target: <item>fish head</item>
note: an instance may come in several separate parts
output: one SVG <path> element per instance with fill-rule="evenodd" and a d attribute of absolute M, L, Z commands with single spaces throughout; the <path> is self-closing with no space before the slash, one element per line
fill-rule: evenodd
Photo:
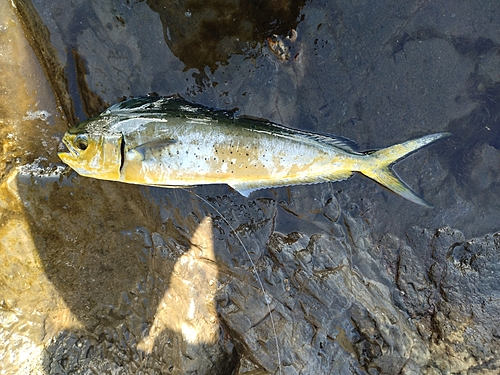
<path fill-rule="evenodd" d="M 68 130 L 65 134 L 62 139 L 63 144 L 67 147 L 68 152 L 60 152 L 58 155 L 62 161 L 68 165 L 80 175 L 99 179 L 110 180 L 119 180 L 122 163 L 122 153 L 123 135 L 118 132 L 109 131 L 109 127 L 106 118 L 98 117 L 98 118 L 87 120 Z"/>

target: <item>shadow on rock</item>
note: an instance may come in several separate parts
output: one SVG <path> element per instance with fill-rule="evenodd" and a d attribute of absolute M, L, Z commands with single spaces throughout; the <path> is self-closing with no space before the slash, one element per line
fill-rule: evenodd
<path fill-rule="evenodd" d="M 178 213 L 171 219 L 161 220 L 159 209 L 137 187 L 77 177 L 56 182 L 49 182 L 25 175 L 19 178 L 18 187 L 33 238 L 47 277 L 64 301 L 74 317 L 63 324 L 55 316 L 49 319 L 52 331 L 61 333 L 53 337 L 47 348 L 45 361 L 47 373 L 86 373 L 96 369 L 101 373 L 112 373 L 116 370 L 134 372 L 140 369 L 146 372 L 172 374 L 196 372 L 202 374 L 231 374 L 236 364 L 236 352 L 220 324 L 214 299 L 218 284 L 218 268 L 214 256 L 211 221 L 198 212 L 180 216 L 175 206 L 165 207 L 169 211 Z M 190 202 L 175 202 L 189 208 Z M 160 197 L 165 190 L 158 189 Z"/>

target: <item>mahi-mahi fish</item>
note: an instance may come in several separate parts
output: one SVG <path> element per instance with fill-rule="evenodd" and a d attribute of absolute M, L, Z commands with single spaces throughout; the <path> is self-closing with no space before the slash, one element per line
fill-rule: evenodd
<path fill-rule="evenodd" d="M 363 174 L 403 197 L 420 205 L 431 206 L 400 179 L 391 168 L 394 163 L 420 148 L 449 135 L 449 133 L 436 133 L 376 151 L 358 152 L 353 142 L 341 137 L 298 130 L 262 120 L 235 116 L 233 112 L 216 110 L 188 102 L 179 97 L 142 97 L 130 99 L 114 105 L 99 115 L 70 128 L 62 139 L 69 152 L 59 152 L 60 159 L 81 175 L 99 179 L 151 186 L 178 187 L 225 183 L 247 198 L 254 190 L 301 184 L 309 184 L 348 179 L 355 171 Z"/>

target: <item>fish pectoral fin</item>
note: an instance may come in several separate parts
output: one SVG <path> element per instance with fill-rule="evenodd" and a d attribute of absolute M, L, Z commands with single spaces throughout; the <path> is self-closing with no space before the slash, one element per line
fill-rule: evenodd
<path fill-rule="evenodd" d="M 127 151 L 134 151 L 140 153 L 144 159 L 147 151 L 155 150 L 165 148 L 177 142 L 175 139 L 162 139 L 158 140 L 147 142 L 136 147 L 130 149 Z"/>

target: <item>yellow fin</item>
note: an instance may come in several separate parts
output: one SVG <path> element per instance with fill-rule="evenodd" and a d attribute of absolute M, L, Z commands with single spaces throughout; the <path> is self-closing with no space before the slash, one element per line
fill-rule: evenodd
<path fill-rule="evenodd" d="M 370 178 L 399 195 L 415 203 L 428 207 L 433 207 L 432 205 L 419 196 L 407 185 L 401 180 L 391 168 L 391 165 L 419 149 L 442 138 L 448 137 L 452 133 L 436 133 L 412 140 L 373 152 L 365 157 L 370 158 L 360 172 Z"/>

